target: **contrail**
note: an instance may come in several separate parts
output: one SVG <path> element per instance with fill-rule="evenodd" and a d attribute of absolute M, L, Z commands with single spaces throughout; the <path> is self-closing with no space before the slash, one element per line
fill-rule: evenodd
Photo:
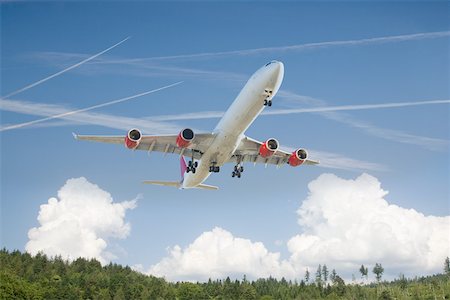
<path fill-rule="evenodd" d="M 182 83 L 181 81 L 166 86 L 145 92 L 141 93 L 135 95 L 122 98 L 108 102 L 92 106 L 85 108 L 67 112 L 51 116 L 36 120 L 19 124 L 17 124 L 0 128 L 0 131 L 3 131 L 15 129 L 42 122 L 54 119 L 67 117 L 67 116 L 79 113 L 84 112 L 98 108 L 103 107 L 130 100 L 139 97 L 143 96 L 159 91 L 178 85 Z"/>
<path fill-rule="evenodd" d="M 395 108 L 411 106 L 429 105 L 442 104 L 449 104 L 450 100 L 431 100 L 429 101 L 405 102 L 400 102 L 377 104 L 348 105 L 336 106 L 319 107 L 311 108 L 289 109 L 280 109 L 272 111 L 268 110 L 264 111 L 261 115 L 277 115 L 299 113 L 327 112 L 338 111 L 361 110 L 379 109 L 388 108 Z"/>
<path fill-rule="evenodd" d="M 123 40 L 108 48 L 90 57 L 83 60 L 58 72 L 38 81 L 28 85 L 20 89 L 10 93 L 3 97 L 1 98 L 7 98 L 27 90 L 45 82 L 51 79 L 71 70 L 89 61 L 94 59 L 99 56 L 105 53 L 123 43 L 129 39 L 131 37 L 128 37 Z"/>
<path fill-rule="evenodd" d="M 326 112 L 340 111 L 361 110 L 379 109 L 388 108 L 395 108 L 413 106 L 444 104 L 449 104 L 450 100 L 432 100 L 428 101 L 406 102 L 400 102 L 377 104 L 346 105 L 338 106 L 329 106 L 308 108 L 265 110 L 260 115 L 275 115 L 292 114 L 303 113 Z M 206 111 L 208 112 L 191 113 L 172 115 L 166 115 L 150 117 L 148 120 L 159 121 L 192 120 L 199 119 L 211 119 L 220 118 L 224 115 L 224 111 Z"/>
<path fill-rule="evenodd" d="M 166 56 L 120 60 L 112 61 L 116 63 L 124 63 L 157 60 L 182 59 L 190 59 L 216 57 L 234 55 L 240 56 L 288 51 L 297 51 L 338 46 L 347 46 L 364 45 L 411 41 L 416 40 L 441 38 L 450 36 L 450 31 L 441 31 L 439 32 L 432 32 L 420 33 L 401 35 L 359 39 L 355 40 L 343 40 L 319 42 L 301 44 L 285 46 L 281 46 L 236 50 L 217 52 L 209 52 L 190 54 L 186 54 Z"/>

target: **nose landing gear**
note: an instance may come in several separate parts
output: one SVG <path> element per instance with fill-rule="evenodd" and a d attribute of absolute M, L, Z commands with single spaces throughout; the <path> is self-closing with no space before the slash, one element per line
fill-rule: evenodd
<path fill-rule="evenodd" d="M 268 107 L 272 106 L 272 99 L 271 101 L 273 91 L 271 90 L 265 89 L 263 95 L 267 96 L 266 97 L 264 100 L 264 106 L 270 106 Z"/>

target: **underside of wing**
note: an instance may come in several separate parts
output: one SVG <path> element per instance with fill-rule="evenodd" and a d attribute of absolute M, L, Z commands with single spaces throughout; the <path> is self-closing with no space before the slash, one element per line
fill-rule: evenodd
<path fill-rule="evenodd" d="M 265 142 L 260 142 L 254 139 L 248 137 L 244 137 L 234 154 L 229 161 L 234 163 L 245 162 L 276 165 L 277 166 L 281 166 L 288 164 L 294 166 L 302 164 L 309 165 L 316 165 L 320 162 L 313 160 L 309 159 L 306 150 L 302 149 L 298 149 L 293 152 L 289 152 L 278 148 L 278 144 L 276 150 L 273 154 L 269 153 L 269 155 L 265 157 L 260 153 L 261 147 L 268 142 L 275 139 L 271 139 Z M 276 144 L 278 142 L 275 140 Z"/>
<path fill-rule="evenodd" d="M 201 133 L 194 136 L 192 131 L 192 135 L 190 139 L 184 139 L 182 135 L 186 130 L 184 130 L 177 135 L 141 135 L 139 130 L 131 129 L 126 136 L 104 136 L 82 135 L 78 135 L 74 134 L 75 139 L 80 140 L 90 141 L 115 144 L 121 144 L 132 150 L 141 150 L 151 152 L 155 151 L 165 153 L 170 153 L 192 157 L 195 159 L 200 159 L 211 143 L 214 138 L 214 134 L 210 133 Z"/>

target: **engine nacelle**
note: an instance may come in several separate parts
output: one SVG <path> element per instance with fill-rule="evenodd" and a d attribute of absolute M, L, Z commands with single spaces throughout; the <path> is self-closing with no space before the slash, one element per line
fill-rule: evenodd
<path fill-rule="evenodd" d="M 195 136 L 195 135 L 192 129 L 188 128 L 186 128 L 181 131 L 177 137 L 176 142 L 177 146 L 181 148 L 185 148 L 189 146 L 193 140 Z"/>
<path fill-rule="evenodd" d="M 307 159 L 308 155 L 307 151 L 305 149 L 301 149 L 301 148 L 293 152 L 289 158 L 288 162 L 290 166 L 298 166 L 302 164 Z"/>
<path fill-rule="evenodd" d="M 271 156 L 278 150 L 279 144 L 277 140 L 273 138 L 270 138 L 260 146 L 259 153 L 262 157 L 266 158 Z"/>
<path fill-rule="evenodd" d="M 125 138 L 125 146 L 129 149 L 136 149 L 138 146 L 141 140 L 142 136 L 141 132 L 137 129 L 131 129 Z"/>

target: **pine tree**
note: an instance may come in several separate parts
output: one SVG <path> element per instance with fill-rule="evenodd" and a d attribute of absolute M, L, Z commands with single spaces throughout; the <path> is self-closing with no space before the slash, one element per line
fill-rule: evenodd
<path fill-rule="evenodd" d="M 305 280 L 306 284 L 309 284 L 310 277 L 310 273 L 308 269 L 306 269 L 305 276 Z"/>
<path fill-rule="evenodd" d="M 318 268 L 316 272 L 316 282 L 318 286 L 322 286 L 322 268 L 320 264 L 319 264 Z"/>
<path fill-rule="evenodd" d="M 324 264 L 322 268 L 322 272 L 323 280 L 325 283 L 326 285 L 328 278 L 329 272 L 327 266 Z"/>
<path fill-rule="evenodd" d="M 444 265 L 444 274 L 448 275 L 449 277 L 450 275 L 450 261 L 449 257 L 446 257 Z"/>
<path fill-rule="evenodd" d="M 333 269 L 330 275 L 330 279 L 333 284 L 335 283 L 336 278 L 337 274 L 335 270 L 336 269 Z"/>

